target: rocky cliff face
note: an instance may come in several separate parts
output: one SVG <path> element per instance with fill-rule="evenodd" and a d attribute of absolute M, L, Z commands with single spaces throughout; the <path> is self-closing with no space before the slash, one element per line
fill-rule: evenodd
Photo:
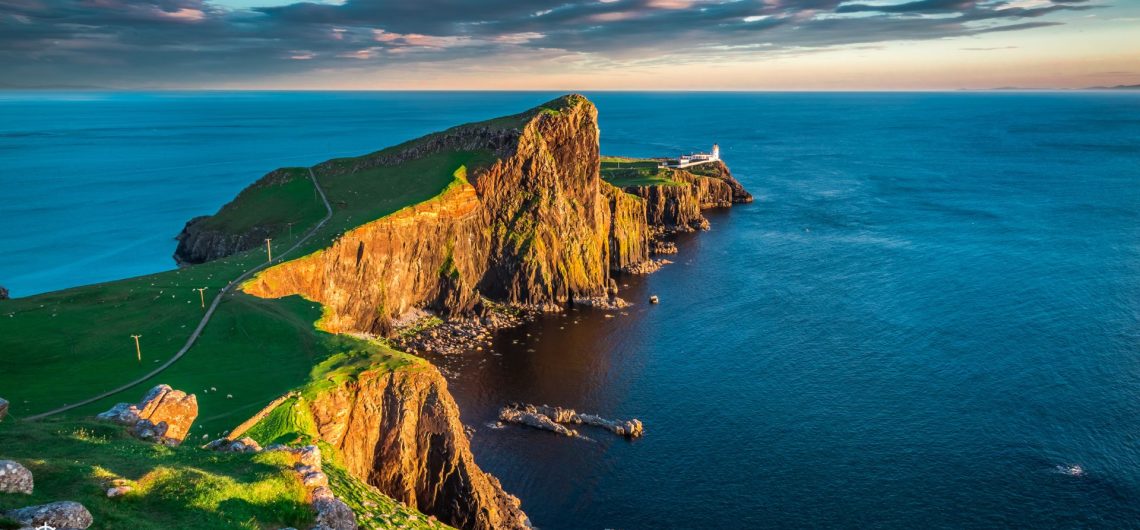
<path fill-rule="evenodd" d="M 647 219 L 646 200 L 603 182 L 602 191 L 609 203 L 610 221 L 609 243 L 610 269 L 614 271 L 625 270 L 649 259 L 650 231 Z"/>
<path fill-rule="evenodd" d="M 700 212 L 705 209 L 729 207 L 734 203 L 752 202 L 752 197 L 731 174 L 723 163 L 719 161 L 682 170 L 672 170 L 671 179 L 681 185 L 628 186 L 622 189 L 626 192 L 645 199 L 647 221 L 656 231 L 675 232 L 684 232 L 708 228 L 708 222 Z"/>
<path fill-rule="evenodd" d="M 481 471 L 474 462 L 457 407 L 447 390 L 445 381 L 435 368 L 426 366 L 409 369 L 366 371 L 317 397 L 310 404 L 321 438 L 336 448 L 341 462 L 349 471 L 393 498 L 414 506 L 458 528 L 483 530 L 528 528 L 528 521 L 519 507 L 519 500 L 505 492 L 495 477 Z"/>
<path fill-rule="evenodd" d="M 188 221 L 181 232 L 175 238 L 178 242 L 174 256 L 176 262 L 180 265 L 196 264 L 214 260 L 263 245 L 266 238 L 272 234 L 268 227 L 255 227 L 245 232 L 236 234 L 209 228 L 202 225 L 210 216 L 199 216 Z"/>
<path fill-rule="evenodd" d="M 438 197 L 346 232 L 329 249 L 267 269 L 243 287 L 246 292 L 267 298 L 299 294 L 322 303 L 327 310 L 321 326 L 328 331 L 387 334 L 391 321 L 413 308 L 431 308 L 445 314 L 475 310 L 481 296 L 512 304 L 535 305 L 565 304 L 573 299 L 603 295 L 609 279 L 611 220 L 616 199 L 601 194 L 596 108 L 581 96 L 569 96 L 546 105 L 515 131 L 501 134 L 479 133 L 467 137 L 450 134 L 412 145 L 413 154 L 397 152 L 375 157 L 373 164 L 393 163 L 432 152 L 426 146 L 492 149 L 503 156 L 488 168 L 479 169 Z M 630 250 L 618 260 L 640 259 L 644 255 L 635 236 L 628 234 Z M 623 236 L 637 229 L 637 221 L 625 219 L 617 231 Z M 628 217 L 633 203 L 622 197 L 618 212 Z M 513 138 L 514 146 L 504 147 L 507 137 Z"/>

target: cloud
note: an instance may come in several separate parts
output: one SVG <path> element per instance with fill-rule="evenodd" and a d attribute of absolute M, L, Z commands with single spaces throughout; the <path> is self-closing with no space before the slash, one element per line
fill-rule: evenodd
<path fill-rule="evenodd" d="M 582 64 L 620 66 L 718 60 L 740 55 L 801 53 L 838 46 L 873 45 L 886 42 L 950 38 L 1053 26 L 1059 21 L 1024 21 L 1059 12 L 1092 8 L 1089 0 L 821 0 L 417 0 L 347 0 L 340 4 L 303 2 L 250 9 L 227 8 L 207 0 L 10 0 L 0 5 L 0 84 L 11 85 L 33 78 L 37 84 L 94 84 L 132 86 L 232 83 L 318 71 L 325 73 L 367 66 L 378 69 L 447 62 L 481 68 L 502 64 L 505 57 L 522 64 L 570 58 Z"/>

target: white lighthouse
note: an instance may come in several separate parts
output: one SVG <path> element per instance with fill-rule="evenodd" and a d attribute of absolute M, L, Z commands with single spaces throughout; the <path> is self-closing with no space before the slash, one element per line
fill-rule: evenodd
<path fill-rule="evenodd" d="M 719 153 L 720 153 L 719 149 L 719 145 L 714 143 L 712 147 L 711 154 L 711 160 L 715 161 L 720 159 Z"/>

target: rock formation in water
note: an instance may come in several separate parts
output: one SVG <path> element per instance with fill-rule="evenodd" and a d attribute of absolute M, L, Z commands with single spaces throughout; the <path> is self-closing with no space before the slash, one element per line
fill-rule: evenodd
<path fill-rule="evenodd" d="M 497 479 L 481 471 L 475 464 L 456 404 L 447 390 L 445 381 L 435 368 L 425 364 L 416 368 L 391 371 L 381 369 L 365 371 L 318 396 L 309 403 L 321 438 L 335 448 L 341 463 L 352 473 L 394 499 L 404 502 L 459 528 L 484 530 L 528 528 L 528 522 L 520 507 L 519 500 L 504 491 Z"/>
<path fill-rule="evenodd" d="M 561 424 L 582 424 L 600 427 L 609 430 L 615 434 L 629 438 L 638 438 L 644 435 L 644 427 L 641 421 L 636 419 L 626 420 L 611 420 L 595 415 L 583 413 L 579 413 L 573 409 L 544 405 L 512 404 L 501 409 L 499 415 L 500 421 L 520 424 L 551 431 L 571 437 L 581 437 L 579 432 L 566 428 Z"/>

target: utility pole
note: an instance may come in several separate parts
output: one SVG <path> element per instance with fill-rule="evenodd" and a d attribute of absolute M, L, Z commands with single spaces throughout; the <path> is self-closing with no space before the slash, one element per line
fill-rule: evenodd
<path fill-rule="evenodd" d="M 138 359 L 138 362 L 141 363 L 141 348 L 139 343 L 139 339 L 142 335 L 131 335 L 131 336 L 134 340 L 136 344 L 136 351 Z"/>
<path fill-rule="evenodd" d="M 292 237 L 292 228 L 293 224 L 296 224 L 293 222 L 286 223 L 287 224 L 289 236 Z"/>
<path fill-rule="evenodd" d="M 271 240 L 270 238 L 266 238 L 267 251 L 268 261 L 271 262 L 272 260 Z"/>
<path fill-rule="evenodd" d="M 200 293 L 201 303 L 201 307 L 205 309 L 204 298 L 204 291 L 208 288 L 196 288 L 192 289 L 195 290 Z"/>

